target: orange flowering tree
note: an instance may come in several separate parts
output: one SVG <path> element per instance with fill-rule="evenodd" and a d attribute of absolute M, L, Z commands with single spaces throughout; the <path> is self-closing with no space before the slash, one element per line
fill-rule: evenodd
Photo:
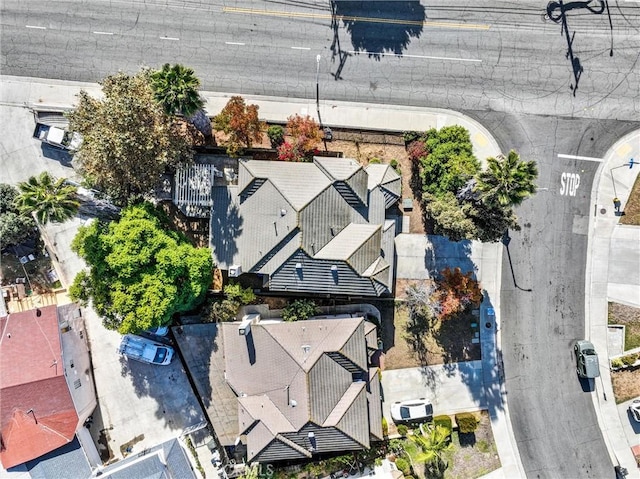
<path fill-rule="evenodd" d="M 224 144 L 230 156 L 239 156 L 244 148 L 251 148 L 253 142 L 260 142 L 262 139 L 262 132 L 265 128 L 265 124 L 258 119 L 258 111 L 259 107 L 256 105 L 247 105 L 242 97 L 238 96 L 233 96 L 218 115 L 214 117 L 213 122 L 215 129 L 223 132 L 227 135 L 227 139 Z"/>
<path fill-rule="evenodd" d="M 479 306 L 482 300 L 482 292 L 478 281 L 473 278 L 473 271 L 463 274 L 460 268 L 457 267 L 453 269 L 447 268 L 441 271 L 441 278 L 438 282 L 438 298 L 440 306 L 440 318 L 447 318 L 463 311 L 468 307 L 475 307 Z"/>

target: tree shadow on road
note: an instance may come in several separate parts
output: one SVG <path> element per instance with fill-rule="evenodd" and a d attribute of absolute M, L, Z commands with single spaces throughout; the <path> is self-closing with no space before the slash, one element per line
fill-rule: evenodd
<path fill-rule="evenodd" d="M 420 38 L 426 17 L 425 7 L 418 1 L 394 1 L 390 2 L 374 1 L 348 1 L 332 0 L 331 4 L 332 14 L 331 28 L 333 32 L 333 41 L 331 45 L 332 57 L 334 63 L 338 57 L 338 67 L 334 75 L 336 80 L 341 79 L 341 72 L 349 56 L 356 53 L 365 53 L 371 58 L 379 61 L 384 55 L 394 55 L 401 56 L 413 38 Z M 342 48 L 339 35 L 340 21 L 351 38 L 352 50 Z"/>

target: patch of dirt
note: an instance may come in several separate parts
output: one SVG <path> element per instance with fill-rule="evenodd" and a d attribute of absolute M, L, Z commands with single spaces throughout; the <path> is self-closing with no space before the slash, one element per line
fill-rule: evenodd
<path fill-rule="evenodd" d="M 139 442 L 143 441 L 145 437 L 144 434 L 140 434 L 142 435 L 135 436 L 134 438 L 120 446 L 120 451 L 123 457 L 126 457 L 133 452 L 133 449 L 135 445 Z"/>
<path fill-rule="evenodd" d="M 23 284 L 27 294 L 46 294 L 61 286 L 60 284 L 49 256 L 40 237 L 28 241 L 29 247 L 22 250 L 18 247 L 9 246 L 2 253 L 0 260 L 0 283 L 2 286 L 13 285 L 19 283 Z M 21 263 L 19 257 L 24 256 L 25 264 Z M 30 254 L 34 259 L 27 258 Z"/>
<path fill-rule="evenodd" d="M 426 324 L 418 332 L 414 327 L 410 333 L 407 329 L 409 322 L 408 311 L 398 302 L 395 311 L 392 328 L 387 325 L 383 325 L 383 333 L 393 330 L 393 339 L 392 346 L 387 349 L 389 342 L 385 336 L 385 354 L 384 363 L 385 369 L 397 369 L 415 367 L 481 359 L 481 345 L 472 343 L 475 332 L 479 330 L 479 324 L 477 319 L 469 310 L 456 317 L 442 321 L 438 319 L 430 330 Z M 476 328 L 471 327 L 471 323 L 476 323 Z"/>
<path fill-rule="evenodd" d="M 624 305 L 618 303 L 608 302 L 608 323 L 610 324 L 625 325 L 625 350 L 628 350 L 640 347 L 640 308 Z"/>
<path fill-rule="evenodd" d="M 616 371 L 611 371 L 611 376 L 613 389 L 616 402 L 618 404 L 640 396 L 640 368 L 639 368 Z"/>
<path fill-rule="evenodd" d="M 624 209 L 624 214 L 620 218 L 620 223 L 628 225 L 640 225 L 640 176 L 639 174 L 635 181 Z"/>
<path fill-rule="evenodd" d="M 171 201 L 165 201 L 159 204 L 162 209 L 168 216 L 170 225 L 174 230 L 182 232 L 195 247 L 208 247 L 209 241 L 209 232 L 210 222 L 208 218 L 189 218 L 182 213 Z"/>
<path fill-rule="evenodd" d="M 266 296 L 258 296 L 261 302 L 268 305 L 270 310 L 277 310 L 282 309 L 287 306 L 288 302 L 287 298 L 282 297 Z"/>
<path fill-rule="evenodd" d="M 480 421 L 477 429 L 474 434 L 464 436 L 473 436 L 470 438 L 463 438 L 463 443 L 470 439 L 468 446 L 460 446 L 460 435 L 455 431 L 452 438 L 455 445 L 455 449 L 449 460 L 449 466 L 444 475 L 445 479 L 474 479 L 482 476 L 501 467 L 500 461 L 494 439 L 488 412 L 483 410 L 479 414 Z"/>
<path fill-rule="evenodd" d="M 385 349 L 384 368 L 388 370 L 416 367 L 421 366 L 421 362 L 418 356 L 412 349 L 409 344 L 404 338 L 406 327 L 408 320 L 408 312 L 402 308 L 397 307 L 394 318 L 392 331 L 394 332 L 393 339 L 393 346 L 387 350 L 386 345 L 388 341 L 386 337 L 384 339 L 385 343 Z M 383 332 L 388 329 L 383 328 Z"/>

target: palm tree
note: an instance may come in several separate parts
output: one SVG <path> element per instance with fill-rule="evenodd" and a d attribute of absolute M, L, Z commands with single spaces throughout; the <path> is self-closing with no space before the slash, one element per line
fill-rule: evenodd
<path fill-rule="evenodd" d="M 454 446 L 449 440 L 450 432 L 446 427 L 440 425 L 436 425 L 428 428 L 428 435 L 418 434 L 410 435 L 410 439 L 420 447 L 421 451 L 416 457 L 416 462 L 425 462 L 431 476 L 444 477 L 444 472 L 448 466 L 444 454 L 452 450 Z"/>
<path fill-rule="evenodd" d="M 19 193 L 15 200 L 17 206 L 21 213 L 32 214 L 41 225 L 50 221 L 61 222 L 74 216 L 80 205 L 77 196 L 77 187 L 66 184 L 64 178 L 56 179 L 47 172 L 43 172 L 38 177 L 32 176 L 26 181 L 18 184 Z"/>
<path fill-rule="evenodd" d="M 477 175 L 476 189 L 481 192 L 483 201 L 490 204 L 495 204 L 505 207 L 520 205 L 525 199 L 536 191 L 535 181 L 538 175 L 538 171 L 535 161 L 522 161 L 516 151 L 511 150 L 505 158 L 502 154 L 497 158 L 487 158 L 488 168 Z"/>
<path fill-rule="evenodd" d="M 206 136 L 211 136 L 211 122 L 202 109 L 204 102 L 200 96 L 198 90 L 200 83 L 199 79 L 194 75 L 194 70 L 179 64 L 171 65 L 167 63 L 163 65 L 162 69 L 156 71 L 151 74 L 151 84 L 156 100 L 162 105 L 165 112 L 169 115 L 182 114 Z"/>

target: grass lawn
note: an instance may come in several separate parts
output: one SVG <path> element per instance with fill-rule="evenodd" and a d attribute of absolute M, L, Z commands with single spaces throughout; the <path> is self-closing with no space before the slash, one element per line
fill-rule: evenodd
<path fill-rule="evenodd" d="M 640 308 L 628 306 L 617 303 L 608 302 L 608 324 L 625 325 L 625 350 L 629 350 L 635 348 L 640 347 Z M 621 403 L 634 398 L 640 396 L 640 368 L 635 368 L 611 372 L 612 384 L 616 403 Z"/>
<path fill-rule="evenodd" d="M 624 209 L 624 215 L 620 217 L 620 223 L 628 225 L 640 225 L 640 174 L 636 179 L 629 196 Z"/>
<path fill-rule="evenodd" d="M 616 404 L 624 402 L 634 398 L 640 396 L 640 368 L 636 368 L 634 369 L 630 369 L 611 372 L 612 383 Z"/>
<path fill-rule="evenodd" d="M 608 324 L 625 325 L 625 340 L 624 349 L 628 350 L 640 347 L 640 308 L 633 307 L 616 303 L 608 302 Z"/>

